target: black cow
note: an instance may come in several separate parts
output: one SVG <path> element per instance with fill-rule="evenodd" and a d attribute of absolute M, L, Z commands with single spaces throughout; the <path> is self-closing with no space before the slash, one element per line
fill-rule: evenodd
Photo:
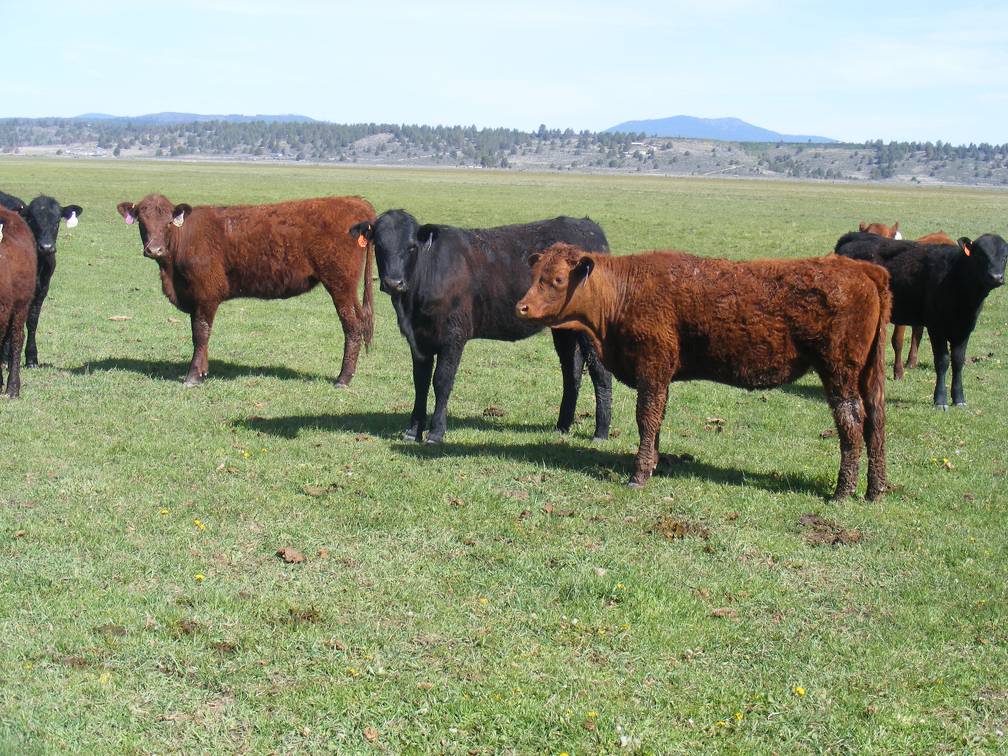
<path fill-rule="evenodd" d="M 32 200 L 28 206 L 18 198 L 0 191 L 0 205 L 20 214 L 26 221 L 34 236 L 37 256 L 37 265 L 35 293 L 27 316 L 27 337 L 25 349 L 25 367 L 36 367 L 38 363 L 36 333 L 41 307 L 48 293 L 51 278 L 56 266 L 56 244 L 60 219 L 64 220 L 68 228 L 76 226 L 83 209 L 77 205 L 61 206 L 59 202 L 49 196 L 41 195 Z M 9 342 L 5 341 L 3 347 L 4 359 L 8 356 Z"/>
<path fill-rule="evenodd" d="M 476 338 L 512 341 L 527 338 L 543 328 L 515 316 L 515 304 L 532 283 L 528 256 L 561 241 L 593 251 L 608 253 L 607 237 L 595 222 L 565 217 L 487 229 L 464 229 L 443 225 L 421 225 L 405 210 L 388 210 L 372 223 L 364 222 L 351 227 L 350 234 L 373 242 L 382 290 L 390 295 L 400 329 L 412 351 L 415 403 L 404 439 L 422 441 L 432 374 L 436 403 L 426 440 L 429 444 L 441 442 L 445 433 L 447 404 L 466 341 Z M 566 433 L 573 424 L 582 371 L 586 364 L 593 383 L 596 401 L 594 438 L 607 439 L 611 417 L 611 378 L 585 336 L 554 329 L 553 342 L 562 367 L 563 394 L 556 428 Z"/>
<path fill-rule="evenodd" d="M 962 378 L 968 340 L 976 324 L 984 300 L 991 290 L 1004 284 L 1008 245 L 999 235 L 986 234 L 973 241 L 965 237 L 958 240 L 957 245 L 922 245 L 915 242 L 885 239 L 873 234 L 853 232 L 839 238 L 836 247 L 837 254 L 880 264 L 890 272 L 893 303 L 891 321 L 897 325 L 926 326 L 931 341 L 936 375 L 934 405 L 943 409 L 948 407 L 945 378 L 949 363 L 949 345 L 951 345 L 952 397 L 955 406 L 965 406 Z"/>

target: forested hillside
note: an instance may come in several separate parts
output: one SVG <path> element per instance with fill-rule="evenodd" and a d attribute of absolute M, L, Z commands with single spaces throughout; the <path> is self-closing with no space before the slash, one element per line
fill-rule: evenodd
<path fill-rule="evenodd" d="M 923 183 L 950 183 L 995 186 L 1008 185 L 1008 144 L 953 145 L 942 142 L 870 142 L 862 144 L 745 143 L 673 138 L 647 138 L 640 134 L 547 129 L 544 124 L 531 133 L 516 129 L 382 124 L 337 124 L 322 122 L 227 122 L 152 123 L 119 119 L 16 119 L 0 119 L 0 151 L 5 153 L 62 155 L 81 157 L 269 160 L 352 163 L 377 165 L 474 167 L 523 170 L 780 177 L 834 180 L 884 180 Z"/>

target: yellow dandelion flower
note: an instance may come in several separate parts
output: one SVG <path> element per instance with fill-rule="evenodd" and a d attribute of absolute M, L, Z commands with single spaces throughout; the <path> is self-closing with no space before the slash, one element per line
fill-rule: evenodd
<path fill-rule="evenodd" d="M 486 597 L 482 597 L 479 599 L 479 603 L 483 606 L 487 606 L 489 603 L 489 599 Z"/>
<path fill-rule="evenodd" d="M 722 727 L 727 727 L 728 725 L 728 721 L 726 720 L 719 720 L 716 724 L 717 726 Z"/>
<path fill-rule="evenodd" d="M 800 697 L 804 697 L 806 695 L 806 691 L 803 687 L 799 686 L 794 686 L 793 690 L 794 694 Z"/>
<path fill-rule="evenodd" d="M 350 676 L 355 678 L 361 675 L 359 670 L 349 665 L 346 669 L 346 673 Z"/>
<path fill-rule="evenodd" d="M 623 583 L 618 583 L 614 586 L 616 590 L 623 590 L 625 587 Z"/>
<path fill-rule="evenodd" d="M 594 719 L 598 717 L 599 716 L 597 711 L 591 710 L 593 711 L 588 711 L 586 716 L 590 719 Z"/>
<path fill-rule="evenodd" d="M 194 518 L 193 522 L 196 527 L 201 531 L 206 529 L 206 527 L 202 520 L 198 518 Z"/>
<path fill-rule="evenodd" d="M 738 711 L 734 713 L 734 717 L 737 722 L 741 722 L 744 718 L 744 716 L 742 712 Z"/>
<path fill-rule="evenodd" d="M 169 509 L 165 508 L 161 508 L 159 514 L 162 515 L 168 515 L 169 513 Z"/>
<path fill-rule="evenodd" d="M 194 575 L 194 579 L 198 582 L 203 582 L 205 579 L 205 575 L 201 573 L 197 573 Z"/>

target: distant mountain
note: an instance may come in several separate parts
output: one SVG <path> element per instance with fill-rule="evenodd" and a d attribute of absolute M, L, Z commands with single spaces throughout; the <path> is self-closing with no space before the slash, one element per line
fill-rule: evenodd
<path fill-rule="evenodd" d="M 95 113 L 86 114 L 75 117 L 71 120 L 85 121 L 110 120 L 129 121 L 135 123 L 170 124 L 217 121 L 233 123 L 244 123 L 256 121 L 271 123 L 310 123 L 316 120 L 306 116 L 294 114 L 270 115 L 242 115 L 238 114 L 220 115 L 209 115 L 174 112 L 163 112 L 130 117 L 117 116 Z"/>
<path fill-rule="evenodd" d="M 676 137 L 742 142 L 832 143 L 838 141 L 827 137 L 783 134 L 756 126 L 736 118 L 725 118 L 709 119 L 680 115 L 661 119 L 627 121 L 606 129 L 605 132 L 644 133 L 649 136 Z"/>

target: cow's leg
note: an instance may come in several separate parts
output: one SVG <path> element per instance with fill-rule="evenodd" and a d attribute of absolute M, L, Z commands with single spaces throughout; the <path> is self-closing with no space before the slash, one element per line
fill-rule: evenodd
<path fill-rule="evenodd" d="M 423 429 L 426 418 L 427 397 L 429 393 L 434 366 L 434 357 L 432 353 L 429 357 L 419 358 L 413 354 L 413 379 L 415 394 L 415 399 L 409 427 L 403 435 L 403 440 L 423 442 Z"/>
<path fill-rule="evenodd" d="M 912 326 L 911 342 L 907 359 L 905 364 L 906 368 L 911 369 L 916 368 L 918 364 L 918 355 L 920 343 L 922 339 L 924 330 L 924 326 Z"/>
<path fill-rule="evenodd" d="M 963 380 L 962 376 L 966 355 L 966 351 L 969 337 L 967 337 L 952 345 L 951 353 L 952 383 L 951 389 L 953 405 L 961 407 L 966 406 L 966 401 L 964 395 Z"/>
<path fill-rule="evenodd" d="M 560 433 L 567 433 L 574 423 L 577 401 L 583 372 L 584 360 L 578 346 L 577 334 L 569 330 L 553 329 L 552 334 L 554 346 L 560 362 L 563 386 L 561 403 L 556 428 Z"/>
<path fill-rule="evenodd" d="M 892 338 L 892 346 L 894 354 L 894 379 L 898 380 L 902 380 L 904 376 L 904 367 L 902 361 L 902 352 L 906 327 L 902 325 L 895 325 L 893 329 Z"/>
<path fill-rule="evenodd" d="M 38 353 L 36 339 L 36 332 L 42 306 L 48 293 L 49 285 L 53 270 L 48 268 L 39 270 L 39 277 L 34 298 L 29 308 L 27 319 L 27 343 L 25 351 L 25 366 L 30 368 L 38 366 Z"/>
<path fill-rule="evenodd" d="M 20 357 L 22 348 L 24 344 L 24 332 L 27 315 L 27 307 L 15 312 L 12 317 L 9 334 L 11 346 L 11 354 L 8 366 L 9 371 L 5 396 L 11 399 L 20 397 Z"/>
<path fill-rule="evenodd" d="M 668 394 L 668 384 L 659 387 L 643 383 L 638 386 L 636 416 L 640 438 L 640 443 L 635 462 L 635 471 L 627 485 L 632 488 L 641 488 L 652 475 L 658 463 L 658 451 L 657 446 L 661 424 L 664 418 Z"/>
<path fill-rule="evenodd" d="M 594 389 L 596 406 L 595 411 L 595 428 L 593 440 L 603 440 L 608 438 L 611 423 L 612 379 L 611 373 L 605 368 L 590 339 L 587 335 L 579 334 L 579 348 L 583 355 Z"/>
<path fill-rule="evenodd" d="M 459 344 L 450 344 L 438 354 L 437 364 L 433 376 L 433 383 L 435 398 L 435 406 L 426 440 L 427 443 L 440 443 L 446 431 L 447 404 L 452 389 L 464 346 L 464 342 Z"/>
<path fill-rule="evenodd" d="M 935 407 L 947 410 L 948 404 L 945 377 L 950 363 L 948 344 L 944 334 L 939 334 L 928 328 L 928 336 L 931 341 L 936 379 L 933 402 Z"/>
<path fill-rule="evenodd" d="M 337 388 L 343 388 L 349 386 L 355 372 L 358 358 L 363 338 L 363 325 L 362 316 L 358 305 L 354 301 L 352 288 L 348 297 L 345 292 L 340 292 L 330 289 L 330 293 L 343 329 L 344 337 L 344 349 L 340 373 L 336 382 Z"/>
<path fill-rule="evenodd" d="M 190 367 L 184 382 L 185 387 L 193 387 L 202 383 L 208 374 L 208 344 L 217 307 L 216 302 L 203 305 L 197 305 L 191 316 L 192 339 L 194 351 Z"/>
<path fill-rule="evenodd" d="M 826 385 L 826 392 L 833 415 L 839 438 L 841 458 L 836 488 L 832 498 L 835 502 L 854 494 L 856 490 L 861 454 L 861 443 L 865 433 L 865 417 L 864 406 L 861 399 L 855 392 L 855 396 L 837 393 L 831 385 Z"/>

